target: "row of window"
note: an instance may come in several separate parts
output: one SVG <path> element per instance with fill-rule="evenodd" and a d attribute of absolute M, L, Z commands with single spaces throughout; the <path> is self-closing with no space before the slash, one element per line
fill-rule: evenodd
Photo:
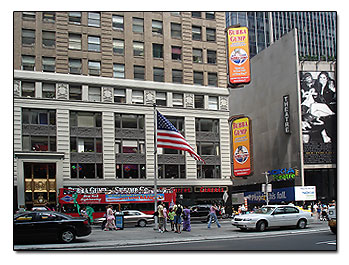
<path fill-rule="evenodd" d="M 184 107 L 184 97 L 183 93 L 172 93 L 172 102 L 169 101 L 169 93 L 165 92 L 161 92 L 157 91 L 155 95 L 155 102 L 157 106 L 170 106 L 171 103 L 173 107 Z M 36 97 L 36 86 L 35 82 L 21 81 L 21 97 Z M 42 98 L 55 99 L 56 97 L 56 84 L 54 83 L 43 82 L 41 88 Z M 102 102 L 102 90 L 100 86 L 88 86 L 87 92 L 88 94 L 88 101 L 93 102 Z M 69 100 L 75 100 L 79 101 L 83 100 L 83 92 L 82 85 L 69 84 Z M 119 103 L 126 104 L 127 100 L 126 95 L 128 90 L 119 88 L 114 88 L 114 103 Z M 144 98 L 144 90 L 131 90 L 131 104 L 139 104 L 143 105 L 145 103 Z M 194 94 L 194 108 L 203 109 L 205 108 L 205 95 Z M 208 96 L 208 109 L 213 110 L 218 110 L 218 96 Z"/>

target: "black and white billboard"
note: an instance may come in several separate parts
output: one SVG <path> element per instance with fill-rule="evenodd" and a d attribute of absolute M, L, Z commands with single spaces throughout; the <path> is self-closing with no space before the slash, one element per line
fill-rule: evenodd
<path fill-rule="evenodd" d="M 336 163 L 337 126 L 337 91 L 335 77 L 335 73 L 322 71 L 323 72 L 300 72 L 301 88 L 301 100 L 302 122 L 302 133 L 304 157 L 304 164 L 331 164 Z"/>

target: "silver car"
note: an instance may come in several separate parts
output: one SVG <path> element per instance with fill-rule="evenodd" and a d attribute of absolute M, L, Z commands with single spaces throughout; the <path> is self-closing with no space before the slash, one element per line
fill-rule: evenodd
<path fill-rule="evenodd" d="M 154 223 L 154 216 L 152 215 L 144 214 L 143 212 L 136 210 L 124 210 L 122 212 L 124 216 L 124 226 L 137 226 L 144 227 L 148 224 L 150 224 Z M 104 227 L 106 222 L 106 218 L 105 217 L 101 217 L 94 220 L 94 224 L 101 224 L 103 229 Z"/>
<path fill-rule="evenodd" d="M 253 229 L 260 231 L 264 231 L 268 228 L 272 227 L 291 226 L 296 226 L 299 228 L 304 229 L 313 219 L 311 212 L 302 209 L 294 206 L 288 205 L 270 205 L 268 206 L 264 206 L 253 213 L 240 215 L 234 217 L 232 221 L 232 225 L 236 226 L 242 230 Z"/>

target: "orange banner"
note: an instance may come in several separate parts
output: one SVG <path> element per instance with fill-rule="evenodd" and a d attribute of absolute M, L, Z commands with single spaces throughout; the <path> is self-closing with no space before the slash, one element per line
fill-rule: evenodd
<path fill-rule="evenodd" d="M 228 81 L 231 86 L 239 84 L 246 84 L 250 82 L 250 66 L 249 51 L 248 28 L 246 27 L 230 27 L 226 29 L 227 33 L 227 44 L 228 68 L 229 79 Z"/>
<path fill-rule="evenodd" d="M 233 176 L 246 176 L 250 175 L 252 171 L 251 158 L 250 126 L 250 122 L 248 117 L 244 117 L 236 119 L 232 122 L 232 141 L 233 145 L 232 152 Z"/>

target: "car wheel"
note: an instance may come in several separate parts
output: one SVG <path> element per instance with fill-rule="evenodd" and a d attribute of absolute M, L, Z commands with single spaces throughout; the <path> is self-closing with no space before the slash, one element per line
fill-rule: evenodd
<path fill-rule="evenodd" d="M 267 225 L 265 221 L 259 221 L 256 226 L 257 230 L 260 232 L 262 232 L 266 230 Z"/>
<path fill-rule="evenodd" d="M 138 226 L 143 227 L 145 227 L 147 223 L 145 220 L 139 220 L 138 222 Z"/>
<path fill-rule="evenodd" d="M 300 220 L 299 220 L 297 224 L 297 228 L 302 229 L 306 228 L 307 222 L 306 224 L 306 220 L 302 219 Z"/>
<path fill-rule="evenodd" d="M 74 241 L 76 236 L 75 237 L 75 233 L 70 229 L 65 229 L 67 230 L 63 230 L 60 234 L 59 238 L 61 242 L 66 243 L 70 243 Z"/>

